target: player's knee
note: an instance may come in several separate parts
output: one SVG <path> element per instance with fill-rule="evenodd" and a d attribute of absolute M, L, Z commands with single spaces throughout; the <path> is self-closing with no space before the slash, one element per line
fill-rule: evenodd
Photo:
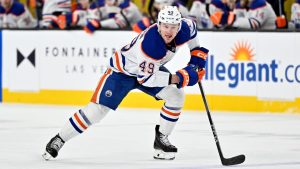
<path fill-rule="evenodd" d="M 107 113 L 108 113 L 110 109 L 108 107 L 98 104 L 91 102 L 87 105 L 87 106 L 82 109 L 82 111 L 86 117 L 88 121 L 92 124 L 98 123 L 100 120 L 104 118 Z"/>
<path fill-rule="evenodd" d="M 173 107 L 182 108 L 184 104 L 185 95 L 183 89 L 179 89 L 175 87 L 173 87 L 169 89 L 168 95 L 165 99 L 166 103 L 166 106 Z"/>

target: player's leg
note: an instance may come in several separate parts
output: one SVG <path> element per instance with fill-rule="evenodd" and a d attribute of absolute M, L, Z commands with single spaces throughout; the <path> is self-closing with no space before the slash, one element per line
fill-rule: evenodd
<path fill-rule="evenodd" d="M 166 102 L 165 103 L 161 109 L 160 114 L 160 118 L 159 125 L 156 126 L 155 131 L 156 135 L 155 136 L 154 147 L 155 151 L 154 158 L 159 159 L 167 159 L 171 160 L 175 158 L 175 153 L 177 152 L 177 148 L 173 145 L 172 145 L 168 139 L 168 137 L 172 132 L 179 118 L 184 102 L 184 93 L 183 89 L 179 89 L 175 86 L 173 85 L 169 85 L 161 90 L 156 96 L 157 97 L 164 100 Z"/>
<path fill-rule="evenodd" d="M 110 109 L 115 110 L 123 99 L 131 89 L 135 87 L 134 79 L 118 73 L 107 71 L 101 78 L 89 104 L 75 113 L 73 116 L 71 116 L 65 125 L 56 136 L 51 139 L 47 145 L 45 153 L 44 152 L 43 157 L 47 160 L 51 158 L 54 158 L 58 155 L 58 151 L 61 149 L 65 142 L 84 132 L 88 128 L 94 124 L 97 123 L 103 119 Z M 121 84 L 120 81 L 125 82 Z"/>
<path fill-rule="evenodd" d="M 59 132 L 59 133 L 52 138 L 46 146 L 46 150 L 44 154 L 43 155 L 44 159 L 48 160 L 52 158 L 54 158 L 58 155 L 58 151 L 61 149 L 65 142 L 66 142 L 72 138 L 82 133 L 88 128 L 94 124 L 99 122 L 100 120 L 104 118 L 107 113 L 109 112 L 110 108 L 107 107 L 102 105 L 91 102 L 83 108 L 76 112 L 71 116 L 67 122 Z"/>
<path fill-rule="evenodd" d="M 160 116 L 159 125 L 156 125 L 155 130 L 155 136 L 154 147 L 155 151 L 154 158 L 159 159 L 164 159 L 171 160 L 175 158 L 175 153 L 177 152 L 177 148 L 173 145 L 169 141 L 168 137 L 172 132 L 179 118 L 180 113 L 184 103 L 184 93 L 183 89 L 179 89 L 174 85 L 169 85 L 169 86 L 162 88 L 149 88 L 140 86 L 139 89 L 157 98 L 158 99 L 162 99 L 166 102 L 165 103 L 161 109 L 160 114 Z"/>

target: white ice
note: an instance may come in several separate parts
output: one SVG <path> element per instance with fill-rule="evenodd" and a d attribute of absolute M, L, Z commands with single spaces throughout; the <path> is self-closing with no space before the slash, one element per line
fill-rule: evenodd
<path fill-rule="evenodd" d="M 131 169 L 217 169 L 222 168 L 285 169 L 300 169 L 300 114 L 249 113 L 211 112 L 224 156 L 228 158 L 241 154 L 246 154 L 246 160 L 243 164 L 230 167 L 226 167 L 221 165 L 213 136 L 211 131 L 206 113 L 202 111 L 183 111 L 173 133 L 170 137 L 170 140 L 179 150 L 174 161 L 166 161 L 154 160 L 152 156 L 153 151 L 154 127 L 159 118 L 159 110 L 139 109 L 119 109 L 115 112 L 111 111 L 103 121 L 90 128 L 84 133 L 67 142 L 60 152 L 58 158 L 46 162 L 41 156 L 45 148 L 46 143 L 54 136 L 80 106 L 73 107 L 59 106 L 6 104 L 0 104 L 0 169 L 7 169 Z"/>

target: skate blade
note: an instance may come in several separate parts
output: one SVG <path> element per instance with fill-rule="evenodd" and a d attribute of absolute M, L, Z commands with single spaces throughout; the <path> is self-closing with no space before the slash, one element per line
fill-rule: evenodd
<path fill-rule="evenodd" d="M 156 149 L 154 153 L 154 159 L 165 160 L 174 160 L 175 158 L 175 152 L 165 152 L 161 150 Z"/>
<path fill-rule="evenodd" d="M 53 158 L 46 150 L 42 155 L 43 158 L 47 161 Z"/>

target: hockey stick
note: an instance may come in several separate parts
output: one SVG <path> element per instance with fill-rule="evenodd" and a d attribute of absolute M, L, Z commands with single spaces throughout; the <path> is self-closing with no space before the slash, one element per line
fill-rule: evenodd
<path fill-rule="evenodd" d="M 243 163 L 245 160 L 245 155 L 240 155 L 233 157 L 229 158 L 225 158 L 223 155 L 220 145 L 219 141 L 214 124 L 212 120 L 212 118 L 209 109 L 206 99 L 205 95 L 201 82 L 198 82 L 199 87 L 201 92 L 202 97 L 205 107 L 208 117 L 212 131 L 215 141 L 217 148 L 222 164 L 222 165 L 227 166 L 231 165 L 235 165 Z"/>

